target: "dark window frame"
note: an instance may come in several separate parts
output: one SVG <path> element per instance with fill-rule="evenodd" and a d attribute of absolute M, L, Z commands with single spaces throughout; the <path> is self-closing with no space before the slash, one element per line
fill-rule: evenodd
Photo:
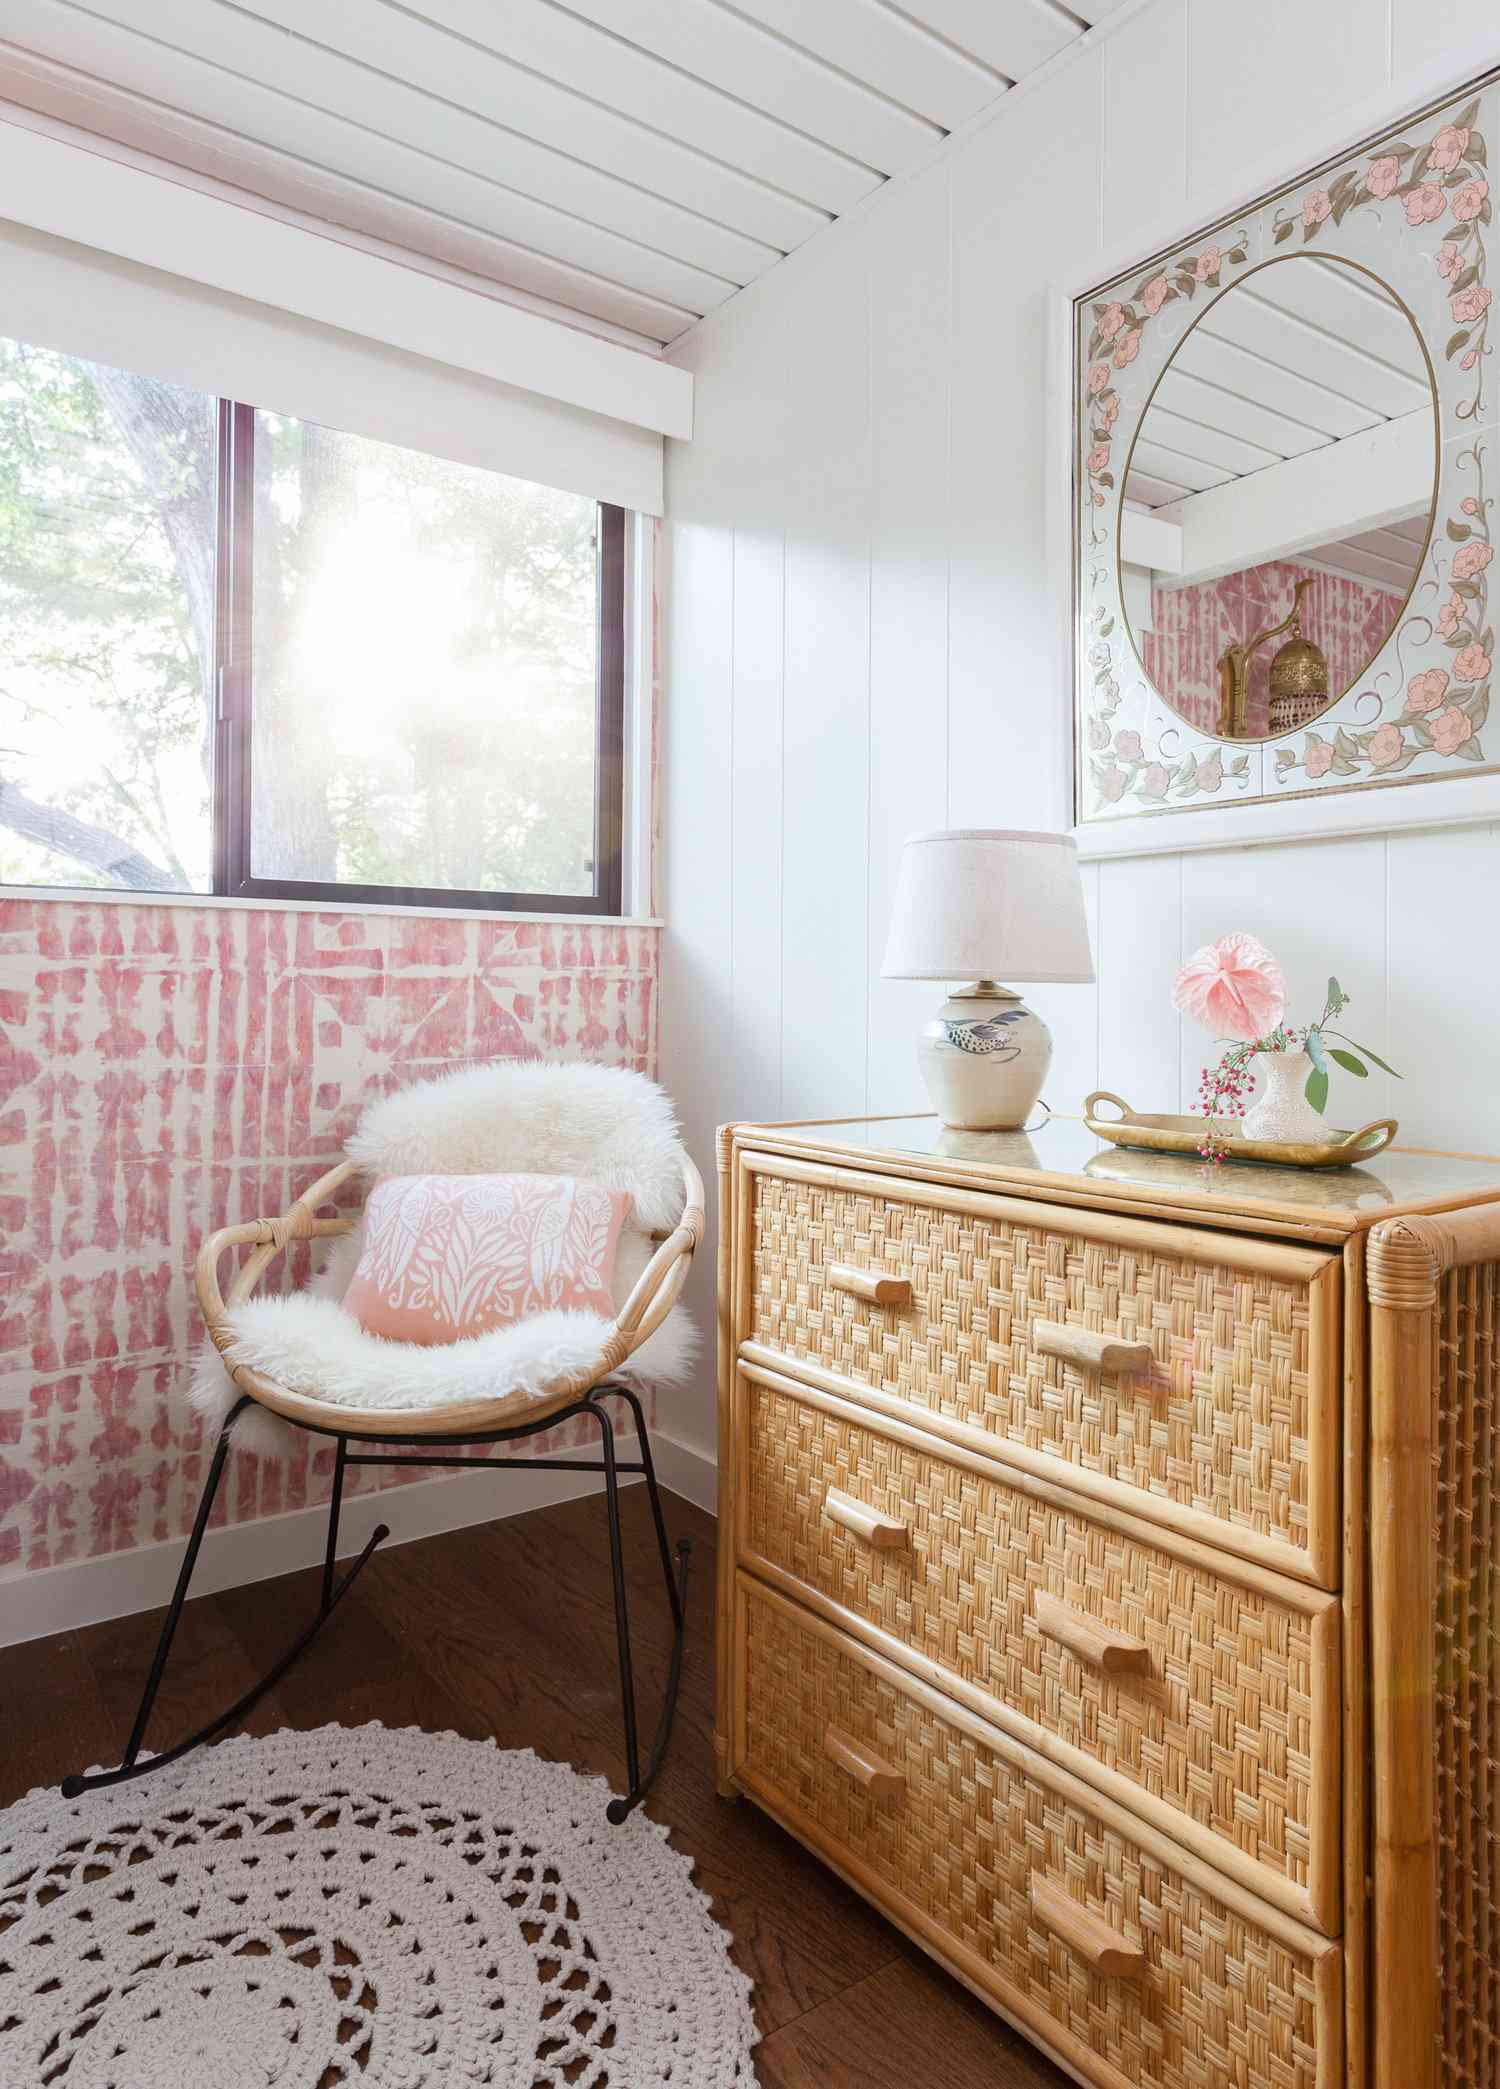
<path fill-rule="evenodd" d="M 620 917 L 623 912 L 625 674 L 626 510 L 612 504 L 598 504 L 594 890 L 589 895 L 413 887 L 267 878 L 252 871 L 253 567 L 255 407 L 221 399 L 218 422 L 213 833 L 213 896 L 343 906 L 374 905 Z"/>

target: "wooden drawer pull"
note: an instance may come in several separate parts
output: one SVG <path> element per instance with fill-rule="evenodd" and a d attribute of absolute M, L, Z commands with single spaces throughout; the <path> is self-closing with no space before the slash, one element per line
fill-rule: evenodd
<path fill-rule="evenodd" d="M 1037 1590 L 1033 1597 L 1033 1615 L 1041 1633 L 1107 1675 L 1141 1674 L 1150 1671 L 1150 1653 L 1147 1644 L 1110 1627 L 1045 1592 Z"/>
<path fill-rule="evenodd" d="M 1064 1888 L 1042 1878 L 1032 1877 L 1029 1889 L 1030 1905 L 1033 1917 L 1103 1977 L 1122 1979 L 1138 1979 L 1146 1970 L 1145 1952 L 1114 1930 L 1104 1918 L 1075 1900 Z"/>
<path fill-rule="evenodd" d="M 1153 1355 L 1149 1343 L 1127 1341 L 1059 1323 L 1038 1320 L 1032 1327 L 1032 1341 L 1036 1350 L 1088 1368 L 1114 1373 L 1148 1373 L 1152 1367 Z"/>
<path fill-rule="evenodd" d="M 823 1517 L 850 1531 L 874 1549 L 897 1549 L 907 1546 L 910 1536 L 908 1525 L 839 1490 L 830 1488 L 824 1497 Z"/>
<path fill-rule="evenodd" d="M 910 1279 L 890 1275 L 884 1272 L 863 1270 L 855 1266 L 836 1263 L 828 1266 L 825 1280 L 834 1289 L 845 1291 L 860 1299 L 883 1306 L 906 1308 L 914 1303 Z"/>
<path fill-rule="evenodd" d="M 904 1773 L 837 1727 L 830 1726 L 825 1730 L 824 1745 L 826 1754 L 865 1790 L 879 1800 L 893 1799 L 904 1793 L 906 1782 Z"/>

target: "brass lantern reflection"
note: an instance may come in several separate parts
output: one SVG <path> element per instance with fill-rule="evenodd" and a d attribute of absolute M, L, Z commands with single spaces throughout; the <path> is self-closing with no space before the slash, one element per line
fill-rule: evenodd
<path fill-rule="evenodd" d="M 1325 654 L 1301 629 L 1302 598 L 1314 582 L 1306 577 L 1296 583 L 1292 608 L 1283 620 L 1262 630 L 1248 641 L 1227 647 L 1219 659 L 1220 701 L 1218 732 L 1229 739 L 1246 736 L 1246 710 L 1250 664 L 1261 646 L 1286 631 L 1290 634 L 1273 659 L 1270 671 L 1269 733 L 1273 736 L 1287 735 L 1313 720 L 1328 702 L 1329 672 Z"/>

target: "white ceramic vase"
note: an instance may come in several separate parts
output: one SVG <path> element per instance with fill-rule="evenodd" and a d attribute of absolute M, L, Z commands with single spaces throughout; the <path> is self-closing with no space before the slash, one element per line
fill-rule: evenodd
<path fill-rule="evenodd" d="M 1295 1142 L 1326 1141 L 1328 1134 L 1325 1120 L 1305 1098 L 1305 1085 L 1314 1065 L 1305 1050 L 1256 1054 L 1255 1062 L 1263 1081 L 1261 1092 L 1242 1120 L 1242 1135 L 1247 1139 Z"/>

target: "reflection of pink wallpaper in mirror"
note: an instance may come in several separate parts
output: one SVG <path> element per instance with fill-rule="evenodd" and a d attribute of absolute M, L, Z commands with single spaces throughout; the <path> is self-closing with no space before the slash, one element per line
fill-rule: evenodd
<path fill-rule="evenodd" d="M 1180 588 L 1152 587 L 1153 630 L 1136 634 L 1144 666 L 1154 684 L 1180 716 L 1204 732 L 1214 731 L 1219 713 L 1218 659 L 1228 645 L 1244 642 L 1288 612 L 1297 580 L 1310 579 L 1314 586 L 1305 598 L 1301 630 L 1321 648 L 1329 663 L 1331 699 L 1356 681 L 1382 646 L 1402 606 L 1403 596 L 1355 577 L 1309 567 L 1290 560 L 1276 560 L 1242 572 Z M 1285 638 L 1270 641 L 1257 653 L 1249 678 L 1247 713 L 1248 737 L 1264 737 L 1268 731 L 1269 666 Z"/>

